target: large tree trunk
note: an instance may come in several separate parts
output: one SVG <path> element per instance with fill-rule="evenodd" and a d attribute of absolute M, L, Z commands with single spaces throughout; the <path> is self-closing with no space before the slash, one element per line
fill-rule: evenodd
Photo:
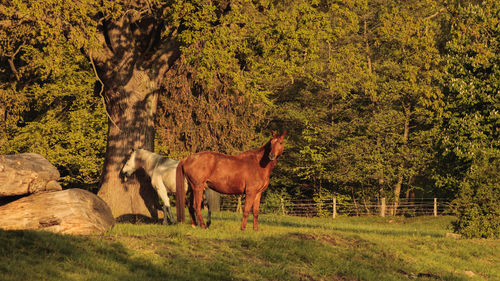
<path fill-rule="evenodd" d="M 116 21 L 104 21 L 102 26 L 101 49 L 93 51 L 89 55 L 95 65 L 100 82 L 96 88 L 104 98 L 109 119 L 108 124 L 108 139 L 100 189 L 98 194 L 110 207 L 114 217 L 120 220 L 157 219 L 158 198 L 151 185 L 148 177 L 139 175 L 129 181 L 125 182 L 120 177 L 120 171 L 129 153 L 132 148 L 142 148 L 154 151 L 154 116 L 156 112 L 158 96 L 162 79 L 171 64 L 178 56 L 177 52 L 178 48 L 175 42 L 161 42 L 161 29 L 163 25 L 151 17 L 143 15 L 133 8 Z"/>
<path fill-rule="evenodd" d="M 129 181 L 124 182 L 120 175 L 120 171 L 130 150 L 134 148 L 143 148 L 149 150 L 154 150 L 154 115 L 156 106 L 157 94 L 153 90 L 148 94 L 146 89 L 135 81 L 129 83 L 136 86 L 136 91 L 128 93 L 123 86 L 116 91 L 110 89 L 104 92 L 107 99 L 107 107 L 110 114 L 110 119 L 108 123 L 108 140 L 106 150 L 106 154 L 101 181 L 101 187 L 98 195 L 106 201 L 110 207 L 115 218 L 128 220 L 140 217 L 157 219 L 158 198 L 147 177 L 139 174 Z M 137 74 L 133 74 L 131 80 L 138 80 Z"/>
<path fill-rule="evenodd" d="M 6 134 L 7 129 L 7 125 L 6 110 L 4 105 L 2 104 L 0 104 L 0 147 L 4 147 L 4 145 L 7 141 L 7 132 Z"/>

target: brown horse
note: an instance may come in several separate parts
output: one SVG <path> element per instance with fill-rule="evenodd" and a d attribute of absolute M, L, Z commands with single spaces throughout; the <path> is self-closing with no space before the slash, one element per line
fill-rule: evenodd
<path fill-rule="evenodd" d="M 264 190 L 268 188 L 270 174 L 276 163 L 277 159 L 283 152 L 283 141 L 287 131 L 280 135 L 273 132 L 273 138 L 263 146 L 255 150 L 247 151 L 235 156 L 212 152 L 200 152 L 189 156 L 180 161 L 177 168 L 176 183 L 177 218 L 178 222 L 183 222 L 185 217 L 184 213 L 185 191 L 183 183 L 185 177 L 192 188 L 192 192 L 189 199 L 188 206 L 192 225 L 196 227 L 196 219 L 202 228 L 207 228 L 201 215 L 201 206 L 203 190 L 207 187 L 224 194 L 246 194 L 245 203 L 241 228 L 243 231 L 246 227 L 247 219 L 250 211 L 253 205 L 253 226 L 254 230 L 258 230 L 258 217 L 261 195 Z"/>

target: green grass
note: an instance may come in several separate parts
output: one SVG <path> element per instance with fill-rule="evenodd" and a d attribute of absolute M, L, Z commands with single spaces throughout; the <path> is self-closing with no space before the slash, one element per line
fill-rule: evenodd
<path fill-rule="evenodd" d="M 194 229 L 188 224 L 170 226 L 138 224 L 118 224 L 106 234 L 101 236 L 72 236 L 30 231 L 0 231 L 0 280 L 233 280 L 500 280 L 500 240 L 472 240 L 444 238 L 453 217 L 384 218 L 372 217 L 355 218 L 341 217 L 336 219 L 304 218 L 263 215 L 259 217 L 261 230 L 256 232 L 251 229 L 251 219 L 247 231 L 239 231 L 241 215 L 223 212 L 214 214 L 212 226 L 209 230 Z M 466 271 L 474 272 L 474 277 L 467 277 Z"/>

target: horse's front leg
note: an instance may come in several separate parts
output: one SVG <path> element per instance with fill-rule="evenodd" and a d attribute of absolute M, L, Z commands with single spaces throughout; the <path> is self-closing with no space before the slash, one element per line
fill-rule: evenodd
<path fill-rule="evenodd" d="M 163 222 L 164 224 L 169 223 L 169 224 L 174 222 L 173 214 L 172 213 L 171 209 L 170 202 L 167 191 L 162 179 L 161 175 L 153 175 L 152 180 L 152 184 L 157 193 L 162 200 L 163 202 L 163 207 L 164 217 Z"/>
<path fill-rule="evenodd" d="M 242 221 L 241 230 L 245 230 L 247 222 L 248 216 L 253 205 L 255 200 L 256 194 L 246 194 L 245 203 L 243 213 L 243 217 Z"/>
<path fill-rule="evenodd" d="M 253 205 L 253 228 L 256 232 L 258 229 L 258 221 L 260 202 L 262 192 L 259 192 L 255 197 Z"/>
<path fill-rule="evenodd" d="M 170 224 L 175 224 L 176 222 L 174 218 L 170 204 L 169 202 L 165 207 L 164 205 L 164 213 L 167 214 L 168 214 L 168 219 Z"/>

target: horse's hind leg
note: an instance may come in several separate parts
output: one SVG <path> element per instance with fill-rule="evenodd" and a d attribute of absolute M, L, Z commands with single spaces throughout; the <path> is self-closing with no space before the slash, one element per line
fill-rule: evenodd
<path fill-rule="evenodd" d="M 204 190 L 203 186 L 198 186 L 197 188 L 193 188 L 193 194 L 194 196 L 193 205 L 196 215 L 196 217 L 200 225 L 203 229 L 206 229 L 207 227 L 204 222 L 201 213 L 201 206 L 203 194 L 203 190 Z"/>
<path fill-rule="evenodd" d="M 195 216 L 195 210 L 193 206 L 194 197 L 194 193 L 192 189 L 189 196 L 188 204 L 188 208 L 190 216 L 192 226 L 195 227 L 197 224 Z"/>
<path fill-rule="evenodd" d="M 214 191 L 208 188 L 206 188 L 204 192 L 203 200 L 203 204 L 208 207 L 208 212 L 207 220 L 206 224 L 208 228 L 211 224 L 211 208 L 212 210 L 213 206 L 211 206 L 209 202 L 210 202 L 214 199 L 212 199 L 213 193 Z"/>

